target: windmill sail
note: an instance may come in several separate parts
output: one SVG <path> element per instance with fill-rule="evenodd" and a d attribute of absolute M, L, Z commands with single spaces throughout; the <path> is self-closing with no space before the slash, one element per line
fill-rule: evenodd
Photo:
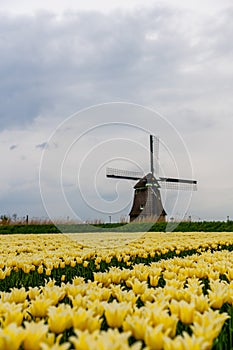
<path fill-rule="evenodd" d="M 155 163 L 154 170 L 154 174 L 156 178 L 159 177 L 159 139 L 158 137 L 154 137 L 154 165 Z"/>
<path fill-rule="evenodd" d="M 154 158 L 153 143 L 153 135 L 150 135 L 150 163 L 151 173 L 153 177 L 154 175 Z"/>
<path fill-rule="evenodd" d="M 142 178 L 143 174 L 144 173 L 138 172 L 130 171 L 113 168 L 107 168 L 106 171 L 106 176 L 109 178 L 116 178 L 123 179 L 134 180 L 138 180 Z"/>
<path fill-rule="evenodd" d="M 185 190 L 189 190 L 196 191 L 197 189 L 197 181 L 195 180 L 184 179 L 174 178 L 159 177 L 158 181 L 162 189 L 170 189 Z"/>

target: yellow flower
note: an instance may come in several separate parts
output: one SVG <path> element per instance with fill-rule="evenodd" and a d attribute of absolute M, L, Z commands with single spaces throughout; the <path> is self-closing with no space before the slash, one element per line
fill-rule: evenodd
<path fill-rule="evenodd" d="M 189 294 L 194 294 L 200 296 L 202 295 L 202 290 L 203 284 L 199 279 L 195 278 L 189 278 L 188 281 L 187 289 L 186 290 L 191 293 Z"/>
<path fill-rule="evenodd" d="M 43 294 L 45 299 L 49 299 L 51 301 L 51 305 L 55 305 L 64 298 L 66 293 L 61 287 L 57 286 L 53 286 L 49 287 L 47 285 L 43 290 Z"/>
<path fill-rule="evenodd" d="M 46 272 L 45 270 L 46 276 L 50 276 L 51 274 L 51 269 L 50 268 L 46 268 Z"/>
<path fill-rule="evenodd" d="M 150 285 L 154 287 L 156 287 L 158 285 L 159 277 L 160 276 L 154 275 L 150 275 L 149 277 Z"/>
<path fill-rule="evenodd" d="M 140 297 L 141 301 L 145 303 L 146 302 L 153 302 L 156 298 L 154 291 L 150 288 L 146 288 L 146 289 L 143 294 L 140 295 Z M 135 294 L 135 296 L 137 300 L 137 296 Z"/>
<path fill-rule="evenodd" d="M 159 325 L 155 327 L 148 326 L 146 329 L 145 338 L 145 342 L 147 346 L 148 346 L 150 350 L 162 350 L 164 346 L 164 336 L 168 334 L 170 330 L 168 329 L 164 334 L 162 330 L 163 329 L 163 325 Z"/>
<path fill-rule="evenodd" d="M 77 333 L 78 338 L 74 336 L 70 337 L 69 339 L 73 344 L 75 348 L 75 350 L 92 350 L 96 349 L 96 344 L 97 334 L 99 333 L 90 334 L 87 330 L 83 332 L 75 330 L 76 335 Z"/>
<path fill-rule="evenodd" d="M 7 267 L 4 271 L 1 269 L 0 270 L 0 280 L 3 280 L 7 277 L 5 276 L 9 276 L 11 272 L 11 268 Z"/>
<path fill-rule="evenodd" d="M 179 302 L 175 301 L 177 300 L 172 300 L 170 304 L 169 303 L 169 307 L 171 314 L 175 315 L 179 317 L 179 310 L 180 310 L 179 306 Z"/>
<path fill-rule="evenodd" d="M 81 257 L 76 257 L 76 260 L 78 264 L 82 264 L 83 260 Z"/>
<path fill-rule="evenodd" d="M 141 282 L 136 278 L 135 277 L 132 281 L 130 280 L 129 280 L 126 282 L 127 286 L 132 288 L 132 289 L 136 296 L 137 295 L 139 294 L 140 295 L 144 293 L 147 288 L 147 282 L 145 281 Z"/>
<path fill-rule="evenodd" d="M 114 350 L 141 350 L 141 343 L 137 342 L 130 347 L 128 344 L 128 339 L 131 333 L 119 333 L 116 329 L 112 330 L 113 329 L 109 329 L 105 332 L 95 332 L 89 335 L 88 331 L 80 332 L 82 331 L 75 331 L 77 337 L 72 336 L 68 339 L 73 343 L 76 350 L 92 350 L 94 349 L 103 350 L 109 349 Z"/>
<path fill-rule="evenodd" d="M 11 291 L 10 299 L 9 300 L 16 303 L 22 303 L 26 300 L 27 296 L 28 293 L 26 291 L 24 287 L 23 287 L 19 289 L 15 288 L 12 288 Z"/>
<path fill-rule="evenodd" d="M 11 323 L 3 329 L 0 330 L 0 349 L 9 350 L 18 350 L 25 336 L 24 329 L 21 327 L 19 327 L 15 324 L 17 323 Z"/>
<path fill-rule="evenodd" d="M 35 266 L 27 264 L 24 264 L 22 267 L 23 272 L 25 273 L 29 273 L 30 271 L 34 271 L 35 270 Z"/>
<path fill-rule="evenodd" d="M 181 336 L 177 336 L 177 337 L 173 339 L 166 337 L 164 337 L 164 350 L 209 350 L 210 346 L 209 342 L 205 341 L 205 339 L 201 337 L 195 337 L 194 335 L 190 336 L 186 333 L 183 333 L 183 337 Z"/>
<path fill-rule="evenodd" d="M 199 296 L 194 296 L 193 300 L 194 300 L 196 310 L 200 312 L 200 313 L 204 313 L 203 312 L 209 309 L 209 301 L 207 296 L 205 295 L 199 295 L 201 296 L 197 295 Z"/>
<path fill-rule="evenodd" d="M 71 260 L 70 265 L 71 267 L 75 267 L 76 265 L 76 261 L 75 260 Z"/>
<path fill-rule="evenodd" d="M 229 317 L 229 315 L 225 313 L 221 313 L 221 314 L 217 311 L 213 311 L 212 309 L 208 309 L 210 310 L 206 311 L 202 314 L 196 313 L 194 317 L 194 322 L 192 327 L 193 331 L 193 334 L 197 336 L 202 336 L 206 339 L 211 341 L 215 338 L 217 337 L 221 330 L 224 323 Z"/>
<path fill-rule="evenodd" d="M 39 295 L 41 291 L 40 290 L 38 287 L 33 287 L 35 288 L 29 287 L 28 295 L 30 299 L 31 300 L 35 300 Z"/>
<path fill-rule="evenodd" d="M 163 274 L 163 278 L 166 280 L 170 280 L 175 279 L 176 275 L 176 273 L 172 271 L 167 270 L 169 271 L 164 271 Z"/>
<path fill-rule="evenodd" d="M 95 265 L 98 265 L 101 261 L 101 257 L 98 256 L 95 260 Z"/>
<path fill-rule="evenodd" d="M 85 281 L 83 277 L 74 277 L 72 281 L 73 281 L 73 285 L 76 286 L 84 283 Z"/>
<path fill-rule="evenodd" d="M 127 314 L 131 308 L 131 306 L 129 303 L 125 302 L 118 303 L 115 299 L 112 303 L 104 303 L 105 313 L 106 320 L 109 327 L 115 328 L 119 328 L 122 324 Z"/>
<path fill-rule="evenodd" d="M 180 336 L 175 337 L 177 338 L 172 339 L 168 337 L 165 336 L 164 339 L 164 350 L 185 350 L 183 346 L 182 337 Z M 189 350 L 188 348 L 187 350 Z"/>
<path fill-rule="evenodd" d="M 87 309 L 90 309 L 93 313 L 94 318 L 96 316 L 102 316 L 102 315 L 104 312 L 104 307 L 101 301 L 97 299 L 98 300 L 91 301 L 87 301 L 87 306 L 86 304 Z"/>
<path fill-rule="evenodd" d="M 216 288 L 214 288 L 208 292 L 208 295 L 210 302 L 211 307 L 215 309 L 220 309 L 224 303 L 228 300 L 228 287 L 222 284 Z"/>
<path fill-rule="evenodd" d="M 182 300 L 182 301 L 179 302 L 179 317 L 182 323 L 186 324 L 190 324 L 193 322 L 195 309 L 195 305 L 192 301 L 192 303 L 188 303 Z"/>
<path fill-rule="evenodd" d="M 108 265 L 111 261 L 112 257 L 111 256 L 107 256 L 105 259 L 105 260 Z"/>
<path fill-rule="evenodd" d="M 182 341 L 183 347 L 184 350 L 209 350 L 211 346 L 212 345 L 208 342 L 202 337 L 196 337 L 193 335 L 191 336 L 184 332 Z"/>
<path fill-rule="evenodd" d="M 171 337 L 174 337 L 176 333 L 176 328 L 178 320 L 178 317 L 175 315 L 169 315 L 167 311 L 163 310 L 164 311 L 160 311 L 157 313 L 152 313 L 150 318 L 153 326 L 156 326 L 160 324 L 163 325 L 163 331 L 166 331 L 168 328 L 170 331 L 169 333 Z"/>
<path fill-rule="evenodd" d="M 145 335 L 149 320 L 146 318 L 140 317 L 136 315 L 128 315 L 123 323 L 123 329 L 125 332 L 130 331 L 135 338 L 135 339 L 140 340 L 144 340 Z"/>
<path fill-rule="evenodd" d="M 52 300 L 44 298 L 44 297 L 45 296 L 41 295 L 34 300 L 32 300 L 30 307 L 29 306 L 28 310 L 32 316 L 37 317 L 44 317 L 47 315 L 49 306 L 53 305 L 52 304 Z"/>
<path fill-rule="evenodd" d="M 40 265 L 37 270 L 38 273 L 41 274 L 42 274 L 44 269 L 43 266 L 44 265 Z"/>
<path fill-rule="evenodd" d="M 89 262 L 88 261 L 84 261 L 83 264 L 84 267 L 86 268 L 88 266 Z"/>
<path fill-rule="evenodd" d="M 193 333 L 193 335 L 197 337 L 201 337 L 207 341 L 208 340 L 211 345 L 213 341 L 219 334 L 219 329 L 213 324 L 209 324 L 207 327 L 194 322 L 195 323 L 191 326 Z"/>
<path fill-rule="evenodd" d="M 48 330 L 48 325 L 44 325 L 44 321 L 41 321 L 37 323 L 33 322 L 25 322 L 25 338 L 23 343 L 24 349 L 25 350 L 40 350 L 40 343 L 42 342 L 46 342 L 47 337 L 46 337 Z"/>
<path fill-rule="evenodd" d="M 48 312 L 48 317 L 49 315 L 48 322 L 49 328 L 53 333 L 58 334 L 64 332 L 64 330 L 71 328 L 72 324 L 72 310 L 70 306 L 65 304 L 62 304 L 57 307 L 53 306 L 49 307 Z"/>
<path fill-rule="evenodd" d="M 18 326 L 20 326 L 22 323 L 23 317 L 22 308 L 22 304 L 20 305 L 12 303 L 11 304 L 7 303 L 5 303 L 6 309 L 4 315 L 4 321 L 3 319 L 2 324 L 5 328 L 8 324 L 14 323 Z"/>
<path fill-rule="evenodd" d="M 53 344 L 41 343 L 41 350 L 68 350 L 70 348 L 70 344 L 68 342 L 61 344 L 59 344 L 60 340 L 61 340 L 62 334 L 58 335 L 60 336 L 57 336 L 56 342 Z"/>
<path fill-rule="evenodd" d="M 88 330 L 90 332 L 94 332 L 95 330 L 99 330 L 101 326 L 101 320 L 96 315 L 95 318 L 92 310 L 86 310 L 82 308 L 78 308 L 77 310 L 74 310 L 74 312 L 72 316 L 72 324 L 74 328 L 74 329 L 78 329 L 84 331 L 84 330 Z"/>
<path fill-rule="evenodd" d="M 226 275 L 229 281 L 231 282 L 233 279 L 233 268 L 229 268 L 227 271 Z"/>

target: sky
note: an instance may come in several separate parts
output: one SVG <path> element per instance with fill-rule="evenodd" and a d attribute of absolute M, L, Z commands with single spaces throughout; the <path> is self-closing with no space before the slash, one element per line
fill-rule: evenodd
<path fill-rule="evenodd" d="M 130 0 L 126 1 L 54 1 L 0 1 L 0 142 L 1 160 L 0 183 L 0 214 L 45 218 L 49 216 L 64 219 L 77 213 L 82 221 L 98 219 L 109 220 L 109 215 L 115 220 L 128 215 L 132 203 L 134 182 L 106 180 L 104 172 L 108 165 L 148 172 L 148 135 L 152 133 L 160 136 L 160 171 L 166 175 L 194 178 L 198 181 L 198 191 L 179 198 L 180 206 L 172 208 L 178 195 L 173 192 L 162 193 L 168 217 L 190 216 L 195 220 L 226 220 L 228 215 L 233 220 L 233 164 L 231 152 L 233 147 L 233 105 L 232 94 L 233 84 L 232 45 L 233 25 L 232 21 L 233 7 L 231 1 L 187 1 L 175 0 L 153 1 Z"/>

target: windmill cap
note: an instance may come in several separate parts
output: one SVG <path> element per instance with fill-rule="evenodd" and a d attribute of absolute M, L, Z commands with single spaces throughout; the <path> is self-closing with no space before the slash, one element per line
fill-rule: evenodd
<path fill-rule="evenodd" d="M 141 187 L 155 186 L 159 188 L 160 186 L 158 182 L 154 176 L 153 177 L 152 173 L 149 173 L 146 175 L 138 181 L 134 187 L 134 189 L 143 188 Z"/>

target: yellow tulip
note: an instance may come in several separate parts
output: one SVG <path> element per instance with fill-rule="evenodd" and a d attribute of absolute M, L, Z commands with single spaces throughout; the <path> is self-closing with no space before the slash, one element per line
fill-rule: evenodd
<path fill-rule="evenodd" d="M 11 291 L 11 295 L 9 300 L 16 303 L 22 303 L 26 300 L 28 292 L 27 293 L 24 287 L 23 287 L 19 289 L 15 288 L 12 288 Z"/>
<path fill-rule="evenodd" d="M 3 280 L 7 277 L 5 276 L 9 276 L 11 272 L 11 268 L 10 267 L 6 267 L 4 271 L 1 269 L 0 270 L 0 280 Z"/>
<path fill-rule="evenodd" d="M 45 286 L 43 289 L 43 296 L 45 299 L 49 299 L 51 301 L 51 305 L 57 305 L 59 301 L 60 301 L 64 298 L 66 294 L 65 289 L 64 291 L 61 287 L 55 286 L 50 286 L 52 287 Z"/>
<path fill-rule="evenodd" d="M 48 329 L 48 325 L 44 325 L 44 321 L 41 321 L 36 323 L 34 322 L 26 322 L 24 323 L 25 327 L 25 337 L 23 342 L 23 346 L 24 350 L 40 350 L 40 343 L 42 342 L 46 342 Z"/>
<path fill-rule="evenodd" d="M 137 295 L 141 295 L 146 291 L 147 287 L 147 282 L 145 281 L 141 282 L 136 278 L 134 278 L 131 282 L 130 280 L 126 282 L 127 286 L 131 286 L 132 289 L 136 296 Z"/>
<path fill-rule="evenodd" d="M 154 275 L 150 275 L 149 277 L 150 285 L 154 287 L 156 287 L 158 285 L 159 277 L 159 276 Z"/>
<path fill-rule="evenodd" d="M 44 265 L 40 265 L 37 270 L 38 273 L 41 274 L 42 274 L 44 269 L 43 266 Z"/>
<path fill-rule="evenodd" d="M 210 343 L 207 341 L 202 337 L 196 337 L 193 335 L 191 336 L 184 332 L 182 340 L 183 348 L 185 350 L 209 350 L 210 348 Z"/>
<path fill-rule="evenodd" d="M 48 323 L 50 331 L 56 334 L 58 334 L 62 333 L 67 329 L 71 328 L 72 324 L 72 311 L 70 306 L 65 304 L 62 304 L 57 307 L 53 306 L 50 306 L 48 310 Z"/>
<path fill-rule="evenodd" d="M 164 336 L 164 350 L 190 350 L 188 349 L 184 349 L 183 344 L 182 337 L 180 336 L 178 336 L 173 339 L 170 338 L 166 336 Z"/>
<path fill-rule="evenodd" d="M 84 278 L 82 277 L 77 277 L 77 276 L 73 278 L 73 285 L 76 286 L 84 283 Z"/>
<path fill-rule="evenodd" d="M 130 331 L 135 338 L 135 339 L 140 340 L 144 340 L 145 335 L 149 320 L 150 319 L 143 318 L 136 315 L 128 315 L 123 323 L 123 328 L 124 332 Z"/>
<path fill-rule="evenodd" d="M 108 326 L 114 328 L 120 328 L 127 314 L 131 308 L 131 306 L 129 303 L 123 302 L 119 303 L 115 300 L 111 303 L 105 303 L 104 301 L 105 315 Z"/>
<path fill-rule="evenodd" d="M 28 310 L 32 316 L 37 317 L 43 317 L 47 316 L 48 312 L 48 308 L 52 305 L 52 300 L 44 298 L 43 295 L 39 295 L 35 300 L 32 300 L 31 305 L 30 305 Z"/>
<path fill-rule="evenodd" d="M 162 350 L 164 346 L 164 337 L 170 331 L 168 328 L 164 334 L 162 330 L 163 329 L 163 325 L 159 325 L 155 327 L 148 326 L 146 329 L 145 336 L 145 344 L 152 350 Z"/>
<path fill-rule="evenodd" d="M 215 337 L 219 334 L 225 321 L 229 318 L 229 315 L 225 313 L 220 313 L 211 309 L 209 309 L 202 314 L 198 313 L 195 313 L 193 326 L 193 330 L 197 335 L 199 334 L 200 335 L 203 330 L 208 329 L 210 330 L 210 333 L 206 331 L 206 337 L 207 339 L 212 338 L 213 334 L 215 334 Z M 210 324 L 212 328 L 211 330 L 210 328 Z"/>
<path fill-rule="evenodd" d="M 8 325 L 5 328 L 0 330 L 0 348 L 4 350 L 18 350 L 23 341 L 24 337 L 25 337 L 25 333 L 23 328 L 16 325 L 16 323 L 12 323 Z"/>
<path fill-rule="evenodd" d="M 38 297 L 41 291 L 40 290 L 38 287 L 33 287 L 35 288 L 29 287 L 28 295 L 30 299 L 31 300 L 35 300 L 36 298 L 37 297 Z"/>
<path fill-rule="evenodd" d="M 84 267 L 86 268 L 89 264 L 89 262 L 88 261 L 84 261 L 83 264 Z"/>
<path fill-rule="evenodd" d="M 20 306 L 19 304 L 15 305 L 14 303 L 8 304 L 7 302 L 6 307 L 6 309 L 4 313 L 4 319 L 2 322 L 2 326 L 5 327 L 10 324 L 13 323 L 14 323 L 18 326 L 20 326 L 22 324 L 23 318 L 22 307 L 22 303 Z"/>
<path fill-rule="evenodd" d="M 41 343 L 41 350 L 68 350 L 70 347 L 70 343 L 66 342 L 67 343 L 60 344 L 56 343 L 51 346 L 45 343 Z"/>
<path fill-rule="evenodd" d="M 202 313 L 209 309 L 210 305 L 209 306 L 209 301 L 208 296 L 204 295 L 199 295 L 201 296 L 197 295 L 199 296 L 194 296 L 192 299 L 195 305 L 195 309 L 199 312 Z"/>
<path fill-rule="evenodd" d="M 78 329 L 84 331 L 84 330 L 88 330 L 90 332 L 94 332 L 95 330 L 99 330 L 101 326 L 101 322 L 102 322 L 99 317 L 100 316 L 95 316 L 95 318 L 92 310 L 86 310 L 82 308 L 78 308 L 76 311 L 75 309 L 72 315 L 72 324 L 74 328 L 74 329 Z"/>
<path fill-rule="evenodd" d="M 193 322 L 195 310 L 195 305 L 193 302 L 189 303 L 186 302 L 182 300 L 183 301 L 179 302 L 179 317 L 182 323 L 186 324 L 190 324 Z"/>
<path fill-rule="evenodd" d="M 50 276 L 51 274 L 51 269 L 50 268 L 46 268 L 45 274 L 47 275 L 45 276 Z"/>
<path fill-rule="evenodd" d="M 184 336 L 178 336 L 173 339 L 166 337 L 164 337 L 164 350 L 209 350 L 209 343 L 202 338 L 200 337 L 197 338 L 193 336 L 191 337 L 186 333 L 184 333 Z"/>

